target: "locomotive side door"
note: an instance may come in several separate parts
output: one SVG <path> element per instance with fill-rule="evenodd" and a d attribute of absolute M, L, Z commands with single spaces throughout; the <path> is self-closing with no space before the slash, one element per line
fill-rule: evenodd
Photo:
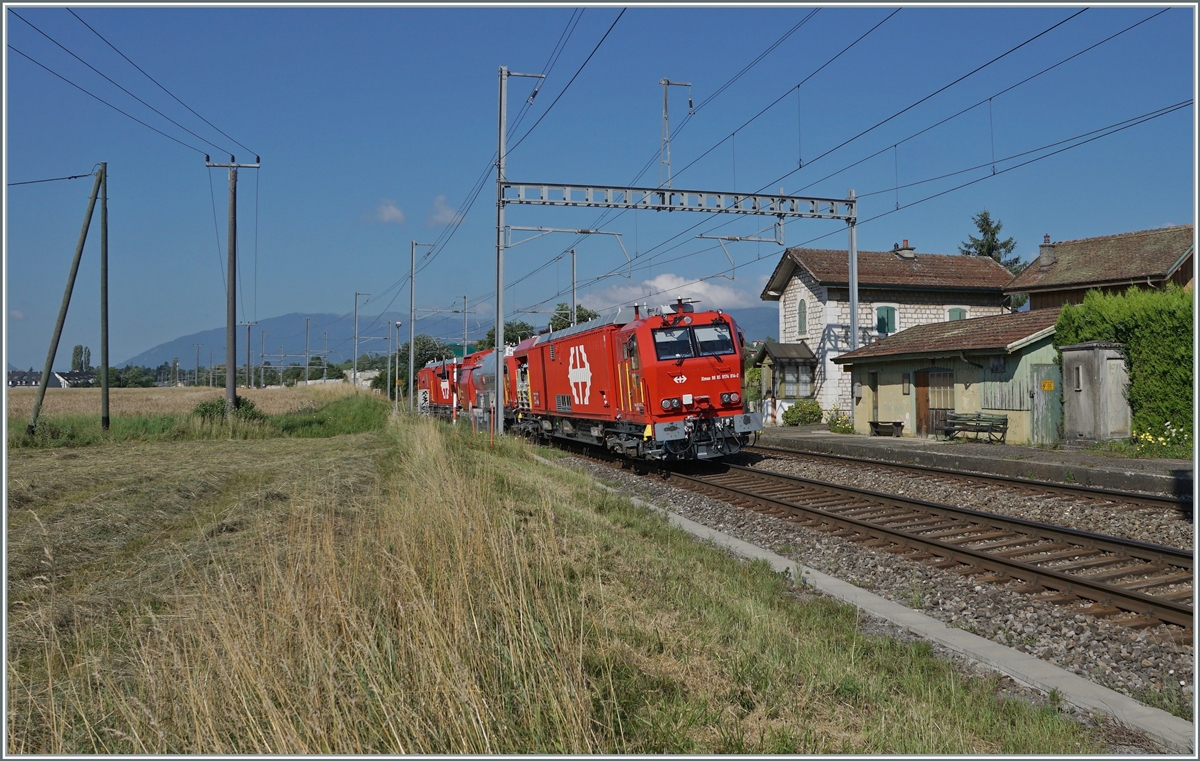
<path fill-rule="evenodd" d="M 621 406 L 624 411 L 640 415 L 645 413 L 645 402 L 641 379 L 641 372 L 636 333 L 633 333 L 623 342 L 620 353 L 619 372 L 621 391 Z"/>

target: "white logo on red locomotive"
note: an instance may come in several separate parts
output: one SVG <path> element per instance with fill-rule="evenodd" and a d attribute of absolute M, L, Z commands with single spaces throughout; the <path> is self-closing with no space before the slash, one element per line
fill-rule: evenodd
<path fill-rule="evenodd" d="M 448 380 L 444 379 L 440 383 L 442 395 L 448 397 L 450 392 L 449 388 L 450 388 Z"/>
<path fill-rule="evenodd" d="M 686 383 L 687 379 L 686 375 L 680 375 L 672 379 L 677 384 L 681 384 Z"/>
<path fill-rule="evenodd" d="M 587 404 L 589 400 L 592 373 L 590 369 L 590 365 L 583 345 L 570 347 L 568 378 L 570 383 L 574 404 Z"/>

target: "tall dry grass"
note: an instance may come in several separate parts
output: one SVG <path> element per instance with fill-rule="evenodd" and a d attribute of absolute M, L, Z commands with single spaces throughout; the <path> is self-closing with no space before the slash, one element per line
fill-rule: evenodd
<path fill-rule="evenodd" d="M 224 388 L 196 387 L 110 388 L 110 416 L 189 414 L 200 402 L 214 398 L 223 398 Z M 350 385 L 333 383 L 316 386 L 257 389 L 238 388 L 237 393 L 254 401 L 257 408 L 268 414 L 283 414 L 313 403 L 321 404 L 354 392 Z M 40 414 L 51 416 L 60 415 L 93 415 L 98 417 L 100 413 L 100 388 L 79 388 L 75 389 L 47 389 Z M 7 388 L 7 416 L 27 422 L 36 396 L 36 388 Z"/>
<path fill-rule="evenodd" d="M 149 753 L 588 752 L 596 749 L 588 687 L 583 668 L 580 607 L 559 561 L 562 549 L 547 499 L 519 498 L 497 457 L 471 455 L 425 422 L 399 428 L 396 451 L 373 493 L 346 505 L 335 476 L 314 480 L 288 505 L 282 531 L 264 531 L 236 553 L 186 560 L 177 594 L 163 612 L 143 611 L 114 630 L 86 625 L 68 637 L 61 622 L 44 621 L 39 681 L 10 667 L 10 753 L 126 752 Z M 521 511 L 494 509 L 499 502 Z"/>

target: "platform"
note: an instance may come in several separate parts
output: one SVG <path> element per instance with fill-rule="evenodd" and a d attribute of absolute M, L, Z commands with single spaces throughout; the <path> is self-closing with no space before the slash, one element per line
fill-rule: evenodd
<path fill-rule="evenodd" d="M 845 455 L 903 464 L 917 464 L 983 473 L 1138 492 L 1166 494 L 1189 499 L 1193 492 L 1194 460 L 1124 458 L 1089 450 L 1059 449 L 968 441 L 948 441 L 911 437 L 890 437 L 831 433 L 825 425 L 764 428 L 759 440 L 760 444 L 806 451 Z"/>

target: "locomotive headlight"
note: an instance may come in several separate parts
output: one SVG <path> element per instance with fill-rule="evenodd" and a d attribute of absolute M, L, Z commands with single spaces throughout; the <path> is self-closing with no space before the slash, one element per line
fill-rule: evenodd
<path fill-rule="evenodd" d="M 729 394 L 730 398 L 730 403 L 736 403 L 740 401 L 740 396 L 737 392 L 733 392 Z"/>
<path fill-rule="evenodd" d="M 668 398 L 664 398 L 661 402 L 661 406 L 664 411 L 669 411 L 672 407 L 672 400 Z"/>
<path fill-rule="evenodd" d="M 671 400 L 673 408 L 677 409 L 681 408 L 681 402 L 679 398 L 673 398 Z"/>
<path fill-rule="evenodd" d="M 723 404 L 727 404 L 731 402 L 731 394 L 727 393 L 722 393 L 720 396 L 721 401 Z"/>

